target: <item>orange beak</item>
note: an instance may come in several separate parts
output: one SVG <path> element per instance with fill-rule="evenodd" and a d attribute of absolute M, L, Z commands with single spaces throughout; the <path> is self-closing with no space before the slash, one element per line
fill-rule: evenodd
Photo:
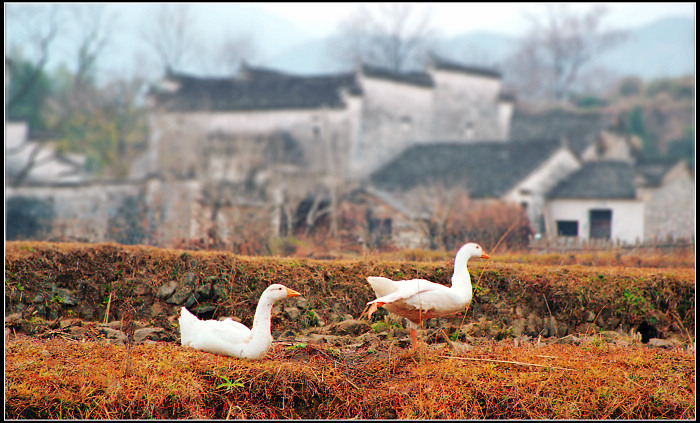
<path fill-rule="evenodd" d="M 484 259 L 488 259 L 491 257 L 487 254 L 485 253 L 481 253 L 483 254 L 479 257 Z"/>
<path fill-rule="evenodd" d="M 288 297 L 300 296 L 302 295 L 298 292 L 292 289 L 288 288 L 286 288 L 287 296 Z"/>

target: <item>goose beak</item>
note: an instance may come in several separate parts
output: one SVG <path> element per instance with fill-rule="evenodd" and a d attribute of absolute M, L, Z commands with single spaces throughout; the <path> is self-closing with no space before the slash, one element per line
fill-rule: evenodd
<path fill-rule="evenodd" d="M 287 296 L 288 297 L 300 296 L 302 295 L 298 292 L 292 289 L 288 288 L 286 288 Z"/>
<path fill-rule="evenodd" d="M 491 257 L 487 254 L 485 253 L 481 253 L 483 254 L 479 257 L 484 259 L 488 259 Z"/>

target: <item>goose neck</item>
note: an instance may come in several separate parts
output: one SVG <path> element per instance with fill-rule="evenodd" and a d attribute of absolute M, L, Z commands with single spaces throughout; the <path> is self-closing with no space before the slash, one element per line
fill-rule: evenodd
<path fill-rule="evenodd" d="M 468 256 L 463 256 L 458 254 L 455 259 L 455 261 L 452 279 L 452 286 L 467 286 L 471 287 L 470 275 L 468 270 L 467 265 L 469 258 Z"/>
<path fill-rule="evenodd" d="M 271 301 L 263 298 L 261 298 L 256 308 L 252 328 L 252 333 L 254 338 L 261 336 L 271 336 L 270 332 L 271 324 L 271 310 L 273 305 Z"/>

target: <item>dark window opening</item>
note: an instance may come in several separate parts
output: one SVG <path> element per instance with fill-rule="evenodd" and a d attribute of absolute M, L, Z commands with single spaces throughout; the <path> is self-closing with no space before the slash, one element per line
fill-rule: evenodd
<path fill-rule="evenodd" d="M 569 236 L 578 237 L 578 221 L 557 221 L 557 236 Z"/>
<path fill-rule="evenodd" d="M 371 218 L 368 220 L 369 232 L 377 235 L 390 235 L 392 230 L 392 220 L 389 218 Z"/>

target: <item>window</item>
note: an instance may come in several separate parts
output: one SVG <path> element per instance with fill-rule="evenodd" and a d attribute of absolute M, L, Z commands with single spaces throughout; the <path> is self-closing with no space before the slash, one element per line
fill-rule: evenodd
<path fill-rule="evenodd" d="M 578 237 L 578 221 L 561 220 L 556 222 L 557 228 L 557 236 L 569 236 Z"/>
<path fill-rule="evenodd" d="M 593 209 L 589 211 L 590 229 L 590 239 L 611 239 L 611 232 L 612 210 L 606 209 Z"/>

